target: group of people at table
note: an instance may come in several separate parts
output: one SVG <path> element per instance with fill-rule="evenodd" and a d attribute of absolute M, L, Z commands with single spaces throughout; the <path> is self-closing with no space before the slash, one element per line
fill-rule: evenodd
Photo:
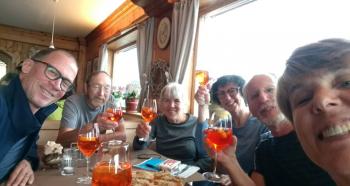
<path fill-rule="evenodd" d="M 155 150 L 166 157 L 182 161 L 184 163 L 200 167 L 200 172 L 212 171 L 214 152 L 203 143 L 204 136 L 203 132 L 208 126 L 207 112 L 209 103 L 219 105 L 231 115 L 233 122 L 232 130 L 233 136 L 231 145 L 218 153 L 217 157 L 222 173 L 229 175 L 232 185 L 264 185 L 268 186 L 305 185 L 336 185 L 343 186 L 350 185 L 350 136 L 350 41 L 339 39 L 326 39 L 300 47 L 294 51 L 287 61 L 283 75 L 278 79 L 271 74 L 256 74 L 246 84 L 244 79 L 236 75 L 228 75 L 218 78 L 210 87 L 200 86 L 194 97 L 198 104 L 198 117 L 188 114 L 185 109 L 187 101 L 186 90 L 178 83 L 170 83 L 163 88 L 160 94 L 158 105 L 161 114 L 149 124 L 142 122 L 138 124 L 133 144 L 135 150 L 147 147 L 149 142 L 139 139 L 148 137 L 155 140 Z M 23 61 L 19 74 L 8 84 L 0 87 L 0 142 L 3 146 L 0 150 L 0 180 L 8 185 L 25 185 L 34 183 L 34 170 L 38 169 L 39 164 L 36 143 L 41 126 L 47 116 L 56 109 L 55 103 L 73 88 L 73 83 L 78 71 L 77 62 L 71 54 L 61 49 L 43 49 L 30 58 Z M 102 133 L 100 141 L 125 140 L 126 136 L 123 122 L 115 122 L 107 119 L 110 113 L 106 112 L 106 104 L 111 94 L 111 78 L 105 71 L 93 72 L 85 83 L 84 95 L 72 95 L 66 99 L 57 142 L 66 147 L 77 140 L 79 130 L 97 123 Z M 109 129 L 113 129 L 113 133 L 103 133 Z"/>

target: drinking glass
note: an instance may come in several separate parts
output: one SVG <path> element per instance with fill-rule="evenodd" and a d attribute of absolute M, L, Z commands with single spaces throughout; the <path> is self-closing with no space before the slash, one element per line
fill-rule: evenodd
<path fill-rule="evenodd" d="M 141 109 L 141 114 L 144 122 L 148 124 L 154 119 L 157 117 L 157 104 L 155 99 L 145 98 Z M 148 140 L 148 136 L 144 138 L 140 138 L 141 141 L 146 141 Z"/>
<path fill-rule="evenodd" d="M 132 179 L 132 165 L 129 159 L 128 146 L 129 146 L 127 142 L 123 142 L 116 140 L 111 140 L 113 141 L 104 142 L 101 149 L 99 150 L 98 157 L 98 162 L 93 170 L 92 182 L 92 186 L 112 185 L 121 186 L 130 186 Z"/>
<path fill-rule="evenodd" d="M 77 144 L 79 149 L 85 157 L 86 159 L 87 166 L 86 171 L 86 176 L 84 177 L 79 177 L 77 181 L 77 183 L 84 184 L 91 184 L 91 178 L 89 175 L 89 168 L 90 158 L 98 148 L 100 146 L 99 135 L 99 129 L 97 123 L 95 123 L 91 128 L 85 129 L 87 128 L 82 128 L 79 132 L 78 136 L 78 140 Z"/>
<path fill-rule="evenodd" d="M 122 119 L 123 113 L 121 102 L 121 101 L 118 100 L 114 100 L 110 99 L 107 104 L 107 110 L 105 111 L 114 115 L 110 117 L 108 117 L 108 120 L 118 122 L 118 124 L 121 119 Z M 114 128 L 112 129 L 113 131 L 114 133 Z"/>
<path fill-rule="evenodd" d="M 205 70 L 196 70 L 195 75 L 196 82 L 197 80 L 201 86 L 206 86 L 208 84 L 209 80 L 209 72 Z"/>
<path fill-rule="evenodd" d="M 222 116 L 214 112 L 211 117 L 209 121 L 209 128 L 204 131 L 205 137 L 205 141 L 209 148 L 213 150 L 215 152 L 214 161 L 214 168 L 213 172 L 207 172 L 203 173 L 203 175 L 207 180 L 215 183 L 219 183 L 221 178 L 218 174 L 216 174 L 217 159 L 217 155 L 218 153 L 232 144 L 232 121 L 231 116 Z"/>

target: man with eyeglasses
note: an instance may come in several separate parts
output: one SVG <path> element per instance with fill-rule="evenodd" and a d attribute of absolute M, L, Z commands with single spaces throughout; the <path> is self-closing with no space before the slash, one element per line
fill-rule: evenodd
<path fill-rule="evenodd" d="M 111 78 L 106 72 L 102 71 L 96 71 L 91 74 L 88 78 L 85 84 L 84 89 L 84 95 L 80 95 L 76 94 L 69 97 L 66 99 L 64 106 L 60 129 L 58 135 L 56 142 L 61 143 L 64 147 L 69 147 L 72 142 L 77 142 L 78 133 L 81 128 L 87 127 L 91 127 L 95 121 L 99 123 L 99 127 L 102 133 L 109 129 L 113 129 L 114 133 L 105 134 L 101 134 L 100 138 L 102 142 L 103 141 L 107 141 L 115 139 L 118 140 L 125 140 L 126 138 L 125 130 L 124 126 L 122 122 L 118 123 L 106 119 L 110 113 L 106 112 L 108 105 L 107 103 L 109 99 L 114 99 L 111 95 Z"/>
<path fill-rule="evenodd" d="M 245 81 L 242 77 L 235 75 L 227 75 L 219 78 L 217 80 L 212 86 L 210 92 L 211 98 L 214 103 L 219 105 L 231 114 L 233 122 L 233 126 L 232 131 L 235 136 L 237 136 L 238 140 L 236 155 L 239 163 L 243 170 L 248 174 L 252 172 L 254 165 L 254 155 L 255 149 L 258 144 L 260 140 L 260 136 L 269 130 L 256 118 L 252 116 L 246 103 L 242 91 Z"/>
<path fill-rule="evenodd" d="M 60 99 L 63 95 L 73 87 L 73 83 L 78 71 L 78 66 L 74 57 L 66 51 L 59 49 L 43 49 L 30 58 L 23 61 L 19 75 L 12 79 L 8 85 L 0 87 L 0 142 L 1 146 L 0 151 L 0 182 L 7 181 L 7 185 L 21 185 L 32 184 L 34 180 L 34 175 L 33 170 L 37 169 L 39 165 L 39 160 L 37 154 L 36 142 L 42 124 L 48 115 L 52 113 L 57 107 L 54 103 Z"/>
<path fill-rule="evenodd" d="M 233 140 L 233 145 L 225 151 L 218 154 L 218 160 L 228 170 L 233 185 L 238 185 L 247 186 L 251 185 L 264 186 L 293 186 L 297 185 L 318 186 L 335 186 L 334 182 L 327 173 L 315 164 L 307 157 L 300 144 L 297 137 L 292 124 L 282 113 L 277 106 L 276 93 L 277 78 L 272 73 L 254 75 L 244 88 L 244 94 L 252 114 L 265 124 L 271 131 L 264 134 L 264 138 L 258 146 L 255 152 L 255 167 L 250 178 L 245 174 L 237 163 L 237 159 L 234 155 L 237 139 Z"/>

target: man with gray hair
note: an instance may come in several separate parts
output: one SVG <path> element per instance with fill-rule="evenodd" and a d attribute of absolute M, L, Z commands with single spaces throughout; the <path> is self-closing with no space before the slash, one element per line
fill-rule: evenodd
<path fill-rule="evenodd" d="M 119 140 L 125 140 L 126 138 L 125 130 L 124 126 L 122 122 L 111 121 L 107 119 L 110 113 L 106 112 L 108 105 L 108 100 L 113 99 L 111 96 L 111 78 L 108 73 L 101 71 L 96 71 L 91 74 L 88 78 L 85 84 L 84 89 L 84 95 L 75 94 L 67 98 L 65 102 L 62 116 L 60 129 L 57 137 L 56 141 L 64 146 L 68 147 L 72 142 L 76 142 L 78 137 L 78 133 L 81 128 L 89 128 L 96 122 L 98 123 L 99 127 L 103 134 L 100 135 L 100 141 Z M 114 131 L 111 133 L 105 134 L 106 129 L 111 129 Z"/>
<path fill-rule="evenodd" d="M 218 161 L 221 162 L 228 171 L 234 185 L 257 185 L 278 186 L 299 185 L 318 186 L 323 185 L 328 186 L 335 185 L 329 175 L 313 163 L 305 154 L 300 144 L 294 131 L 293 125 L 286 119 L 279 109 L 276 102 L 276 78 L 270 74 L 254 75 L 244 88 L 244 95 L 247 101 L 251 113 L 266 125 L 271 131 L 266 133 L 255 151 L 255 168 L 252 173 L 250 179 L 241 169 L 234 154 L 237 138 L 234 138 L 233 146 L 218 155 Z"/>

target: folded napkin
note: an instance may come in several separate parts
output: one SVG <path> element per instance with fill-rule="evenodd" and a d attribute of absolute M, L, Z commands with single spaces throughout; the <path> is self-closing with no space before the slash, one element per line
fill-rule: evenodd
<path fill-rule="evenodd" d="M 173 176 L 177 176 L 181 178 L 187 178 L 197 172 L 200 168 L 196 166 L 184 164 L 181 164 L 180 161 L 169 159 L 163 160 L 159 158 L 153 157 L 133 166 L 137 168 L 149 171 L 157 171 L 164 170 L 170 172 Z M 169 169 L 165 168 L 164 167 L 165 166 L 173 167 L 170 165 L 175 165 L 177 166 Z"/>
<path fill-rule="evenodd" d="M 198 171 L 200 168 L 196 166 L 184 164 L 180 164 L 177 172 L 173 172 L 172 175 L 177 176 L 181 178 L 187 178 L 189 177 Z"/>

